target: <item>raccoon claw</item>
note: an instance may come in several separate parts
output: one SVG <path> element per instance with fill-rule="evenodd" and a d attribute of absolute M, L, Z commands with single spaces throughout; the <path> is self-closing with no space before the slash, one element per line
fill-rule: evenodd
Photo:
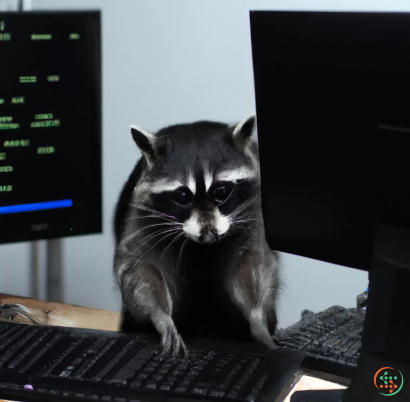
<path fill-rule="evenodd" d="M 160 353 L 161 356 L 170 355 L 174 357 L 178 356 L 182 350 L 185 357 L 188 357 L 188 351 L 184 342 L 174 326 L 167 329 L 166 334 L 162 336 L 162 341 L 161 343 L 162 349 Z"/>
<path fill-rule="evenodd" d="M 188 358 L 189 356 L 189 352 L 181 336 L 180 337 L 181 347 L 185 358 Z"/>

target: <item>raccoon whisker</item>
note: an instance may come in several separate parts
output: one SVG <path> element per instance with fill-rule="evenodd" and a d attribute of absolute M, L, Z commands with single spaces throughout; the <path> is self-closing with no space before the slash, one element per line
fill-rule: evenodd
<path fill-rule="evenodd" d="M 250 238 L 256 239 L 256 235 L 252 232 L 251 233 L 248 229 L 242 228 L 241 228 L 247 235 Z"/>
<path fill-rule="evenodd" d="M 233 217 L 231 214 L 231 220 L 233 221 L 237 220 L 241 220 L 254 219 L 255 215 L 258 216 L 257 214 L 251 213 L 244 213 L 242 214 L 234 215 Z"/>
<path fill-rule="evenodd" d="M 137 244 L 158 234 L 169 231 L 170 230 L 178 230 L 175 228 L 161 228 L 157 230 L 156 230 L 152 233 L 149 234 L 133 243 L 131 244 L 134 246 Z"/>
<path fill-rule="evenodd" d="M 248 218 L 246 217 L 251 216 L 253 215 L 253 211 L 249 211 L 243 210 L 236 213 L 231 213 L 230 216 L 232 220 L 237 219 Z"/>
<path fill-rule="evenodd" d="M 149 225 L 130 234 L 119 244 L 116 250 L 117 253 L 129 240 L 130 240 L 144 230 L 145 230 L 151 227 L 158 226 L 165 226 L 163 225 L 170 226 L 174 226 L 175 224 L 176 223 L 171 223 L 163 222 L 165 223 L 161 223 L 150 225 Z"/>
<path fill-rule="evenodd" d="M 182 262 L 182 254 L 184 247 L 186 243 L 189 239 L 188 236 L 183 243 L 178 254 L 178 255 L 175 267 L 176 270 L 175 279 L 178 275 L 179 264 Z M 174 271 L 175 273 L 175 270 Z"/>
<path fill-rule="evenodd" d="M 152 213 L 156 215 L 171 219 L 176 220 L 178 219 L 175 217 L 164 213 L 150 208 L 144 206 L 138 205 L 129 204 L 129 205 L 138 209 L 144 210 Z"/>
<path fill-rule="evenodd" d="M 255 231 L 250 229 L 249 227 L 234 223 L 232 225 L 234 229 L 240 229 L 246 232 L 249 236 L 257 238 L 255 237 L 257 236 Z"/>
<path fill-rule="evenodd" d="M 182 230 L 181 233 L 177 234 L 175 238 L 171 241 L 171 243 L 167 245 L 165 249 L 163 251 L 160 257 L 161 258 L 165 253 L 168 248 L 172 246 L 172 244 L 174 244 L 180 237 L 184 235 L 184 233 Z"/>
<path fill-rule="evenodd" d="M 140 245 L 142 246 L 148 242 L 152 239 L 166 233 L 173 232 L 171 233 L 178 232 L 179 232 L 179 229 L 174 228 L 172 229 L 162 229 L 155 232 L 139 240 L 135 243 L 132 245 L 135 246 L 143 241 L 145 242 Z"/>
<path fill-rule="evenodd" d="M 135 268 L 141 259 L 150 251 L 158 244 L 162 241 L 166 239 L 168 237 L 172 235 L 174 235 L 174 233 L 171 233 L 164 236 L 160 239 L 150 248 L 138 259 L 134 265 L 134 269 Z M 163 234 L 162 232 L 161 234 Z"/>
<path fill-rule="evenodd" d="M 253 209 L 248 209 L 252 206 L 248 206 L 234 215 L 237 217 L 252 215 L 256 215 L 258 213 Z"/>
<path fill-rule="evenodd" d="M 139 243 L 144 240 L 146 240 L 141 244 L 141 248 L 151 240 L 155 238 L 156 237 L 164 235 L 168 236 L 169 235 L 167 234 L 172 235 L 176 233 L 173 231 L 168 230 L 166 231 L 161 231 L 160 233 L 156 233 L 153 235 L 148 236 L 143 239 L 140 239 L 142 240 L 137 243 Z M 145 252 L 140 256 L 140 260 L 141 259 L 149 250 Z M 162 240 L 165 236 L 162 238 L 161 238 Z"/>
<path fill-rule="evenodd" d="M 138 229 L 132 233 L 131 234 L 131 235 L 135 233 L 137 234 L 144 230 L 148 228 L 159 226 L 167 226 L 180 227 L 181 225 L 177 223 L 173 222 L 162 222 L 160 223 L 144 226 L 145 227 L 141 228 Z"/>
<path fill-rule="evenodd" d="M 257 218 L 252 218 L 254 219 L 246 219 L 236 220 L 232 222 L 234 223 L 242 223 L 254 221 L 258 221 L 261 219 Z"/>
<path fill-rule="evenodd" d="M 251 206 L 258 197 L 257 196 L 253 196 L 255 197 L 252 197 L 245 202 L 234 210 L 231 214 L 231 216 L 236 216 Z"/>
<path fill-rule="evenodd" d="M 155 215 L 148 215 L 146 216 L 141 216 L 129 218 L 125 219 L 125 221 L 133 220 L 138 219 L 150 218 L 154 218 L 163 219 L 172 223 L 176 225 L 183 225 L 183 224 L 178 222 L 174 222 L 168 219 L 161 216 Z"/>
<path fill-rule="evenodd" d="M 258 218 L 245 218 L 239 217 L 236 219 L 232 219 L 232 222 L 248 222 L 259 221 L 262 219 Z"/>
<path fill-rule="evenodd" d="M 178 223 L 176 222 L 172 219 L 170 219 L 161 215 L 157 214 L 153 214 L 155 215 L 141 216 L 137 217 L 139 218 L 143 218 L 148 217 L 161 219 L 169 222 Z"/>

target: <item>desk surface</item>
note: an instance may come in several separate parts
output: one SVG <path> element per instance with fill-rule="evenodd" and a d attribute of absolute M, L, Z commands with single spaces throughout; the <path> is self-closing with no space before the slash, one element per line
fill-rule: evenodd
<path fill-rule="evenodd" d="M 105 310 L 87 308 L 64 304 L 50 302 L 10 295 L 0 294 L 0 304 L 18 304 L 25 307 L 29 315 L 45 325 L 82 328 L 111 331 L 118 331 L 120 327 L 121 313 Z M 13 320 L 16 322 L 31 324 L 30 320 L 23 316 L 19 315 Z"/>

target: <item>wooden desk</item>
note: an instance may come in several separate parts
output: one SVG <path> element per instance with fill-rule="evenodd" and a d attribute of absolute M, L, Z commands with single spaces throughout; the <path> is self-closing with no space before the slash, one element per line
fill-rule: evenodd
<path fill-rule="evenodd" d="M 45 325 L 71 327 L 111 331 L 118 331 L 120 327 L 121 313 L 106 310 L 86 308 L 63 304 L 50 302 L 15 296 L 0 294 L 0 304 L 18 304 L 23 306 L 28 310 L 28 314 L 36 319 Z M 20 315 L 13 320 L 16 322 L 31 324 L 30 320 Z"/>

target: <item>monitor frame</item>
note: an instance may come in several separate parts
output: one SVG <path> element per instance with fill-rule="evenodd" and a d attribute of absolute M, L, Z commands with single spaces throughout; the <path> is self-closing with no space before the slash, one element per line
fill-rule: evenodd
<path fill-rule="evenodd" d="M 408 245 L 410 241 L 410 211 L 409 204 L 391 204 L 398 208 L 394 211 L 387 202 L 384 209 L 380 209 L 374 229 L 373 247 L 372 252 L 365 264 L 350 263 L 340 265 L 369 271 L 369 287 L 367 308 L 362 337 L 361 351 L 355 375 L 351 384 L 344 394 L 343 401 L 363 401 L 363 394 L 370 401 L 380 400 L 372 380 L 376 372 L 382 367 L 391 367 L 398 368 L 406 375 L 410 375 L 410 318 L 405 309 L 410 303 L 410 254 Z M 262 63 L 262 57 L 255 64 L 255 57 L 259 57 L 263 54 L 261 50 L 263 34 L 255 28 L 262 20 L 266 27 L 269 23 L 269 34 L 276 32 L 272 26 L 274 20 L 273 16 L 293 15 L 311 23 L 318 17 L 337 17 L 346 25 L 350 16 L 369 18 L 371 24 L 375 24 L 375 16 L 379 21 L 385 19 L 395 27 L 409 29 L 410 13 L 374 12 L 286 11 L 251 11 L 250 15 L 255 82 L 257 102 L 257 109 L 263 110 L 265 121 L 268 115 L 261 105 L 262 100 L 261 91 L 265 94 L 270 90 L 269 85 L 262 86 L 263 77 L 259 73 L 256 64 L 269 70 L 269 65 Z M 267 210 L 273 207 L 269 204 L 267 195 L 269 184 L 266 178 L 264 167 L 270 160 L 266 148 L 267 143 L 263 142 L 261 156 L 262 198 L 265 228 L 268 242 L 273 249 L 276 243 L 269 233 L 272 223 L 267 214 Z M 408 147 L 397 147 L 397 166 L 402 166 L 405 170 L 397 171 L 386 169 L 385 182 L 397 187 L 397 178 L 402 178 L 403 172 L 410 172 L 410 160 L 400 156 Z M 402 124 L 389 127 L 399 134 L 403 144 L 410 141 L 408 134 L 408 113 L 404 113 L 401 107 L 398 112 Z M 339 262 L 325 257 L 321 259 L 308 253 L 298 252 L 297 247 L 299 239 L 294 238 L 284 250 L 279 246 L 278 250 L 326 261 L 334 264 Z M 340 370 L 340 367 L 332 367 L 318 358 L 317 363 L 322 372 L 335 374 L 330 370 Z M 258 135 L 268 138 L 272 128 L 258 123 Z M 392 54 L 397 57 L 404 54 L 399 51 L 404 41 L 391 46 Z M 398 200 L 405 200 L 409 193 L 408 186 L 402 186 L 403 191 L 398 193 Z M 410 86 L 410 75 L 407 75 L 406 84 Z M 254 51 L 258 40 L 259 53 Z M 291 31 L 293 28 L 290 23 L 286 28 Z M 403 64 L 396 63 L 404 72 Z M 323 249 L 323 244 L 319 244 L 317 250 Z M 320 32 L 321 37 L 330 37 Z M 366 57 L 366 53 L 361 53 L 360 57 Z M 378 129 L 387 129 L 379 125 Z M 409 65 L 409 59 L 404 65 Z M 407 127 L 404 131 L 400 127 Z M 326 23 L 332 26 L 327 19 Z M 392 162 L 393 158 L 386 161 Z"/>
<path fill-rule="evenodd" d="M 102 65 L 101 25 L 101 12 L 97 9 L 80 11 L 56 11 L 0 12 L 0 18 L 10 16 L 14 18 L 21 16 L 32 18 L 40 16 L 45 17 L 63 16 L 70 17 L 80 16 L 85 19 L 91 33 L 88 40 L 92 42 L 92 54 L 87 64 L 87 68 L 92 68 L 93 73 L 92 80 L 92 86 L 93 90 L 90 96 L 90 102 L 92 109 L 94 131 L 92 135 L 93 139 L 92 159 L 95 170 L 99 172 L 97 177 L 93 177 L 93 192 L 95 196 L 86 213 L 81 213 L 81 224 L 75 226 L 74 230 L 67 223 L 61 224 L 61 212 L 65 209 L 48 209 L 43 211 L 18 213 L 18 225 L 13 225 L 13 218 L 9 218 L 14 214 L 0 215 L 0 222 L 6 220 L 1 218 L 7 215 L 7 222 L 4 226 L 4 230 L 0 232 L 0 244 L 53 239 L 103 233 L 103 194 L 102 171 Z"/>

